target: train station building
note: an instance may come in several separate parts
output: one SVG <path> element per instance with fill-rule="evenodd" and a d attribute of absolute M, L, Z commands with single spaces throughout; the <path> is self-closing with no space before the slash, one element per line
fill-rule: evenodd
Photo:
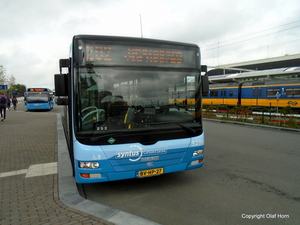
<path fill-rule="evenodd" d="M 261 70 L 265 70 L 272 69 L 290 67 L 299 67 L 300 65 L 300 54 L 294 54 L 292 55 L 288 55 L 277 57 L 262 59 L 243 62 L 213 66 L 208 66 L 209 70 L 206 74 L 209 76 L 219 75 L 232 74 L 242 72 L 249 72 Z"/>

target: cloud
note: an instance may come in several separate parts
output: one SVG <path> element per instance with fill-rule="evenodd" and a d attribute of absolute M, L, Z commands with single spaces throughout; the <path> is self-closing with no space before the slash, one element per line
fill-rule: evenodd
<path fill-rule="evenodd" d="M 33 52 L 28 51 L 18 45 L 16 45 L 12 47 L 12 49 L 8 53 L 0 55 L 0 61 L 4 63 L 3 64 L 7 71 L 12 71 L 15 73 L 7 75 L 14 75 L 16 78 L 16 73 L 18 78 L 16 82 L 21 84 L 30 82 L 31 83 L 35 83 L 39 81 L 44 82 L 45 78 L 45 76 L 42 71 L 44 71 L 43 64 L 43 60 L 40 56 Z M 32 76 L 32 74 L 40 74 L 40 76 Z"/>

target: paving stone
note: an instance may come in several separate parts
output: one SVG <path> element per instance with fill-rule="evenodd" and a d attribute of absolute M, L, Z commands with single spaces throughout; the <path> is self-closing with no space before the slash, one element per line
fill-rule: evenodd
<path fill-rule="evenodd" d="M 92 224 L 109 225 L 114 224 L 102 219 L 66 206 L 58 198 L 57 150 L 56 129 L 56 114 L 47 112 L 25 112 L 25 108 L 23 104 L 19 103 L 16 111 L 7 111 L 7 118 L 5 122 L 0 122 L 0 132 L 1 136 L 0 141 L 0 192 L 1 196 L 0 201 L 0 224 L 3 225 L 11 224 L 15 225 L 38 224 Z"/>

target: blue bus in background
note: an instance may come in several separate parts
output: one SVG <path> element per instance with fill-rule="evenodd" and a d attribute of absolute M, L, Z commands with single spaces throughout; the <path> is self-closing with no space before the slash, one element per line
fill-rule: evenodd
<path fill-rule="evenodd" d="M 208 93 L 208 78 L 200 75 L 207 67 L 200 64 L 200 50 L 197 45 L 168 41 L 139 38 L 89 35 L 75 35 L 72 40 L 70 58 L 60 60 L 60 74 L 55 74 L 55 93 L 58 105 L 64 105 L 62 120 L 76 183 L 90 183 L 103 182 L 134 178 L 142 178 L 202 167 L 204 162 L 204 133 L 202 121 L 202 93 Z M 171 92 L 175 93 L 178 87 L 189 88 L 193 87 L 193 101 L 184 101 L 180 104 L 169 98 Z"/>
<path fill-rule="evenodd" d="M 53 98 L 53 94 L 52 90 L 48 88 L 43 88 L 39 87 L 37 88 L 27 88 L 25 93 L 24 94 L 24 102 L 26 106 L 27 111 L 50 110 L 53 109 L 53 105 L 54 103 Z"/>

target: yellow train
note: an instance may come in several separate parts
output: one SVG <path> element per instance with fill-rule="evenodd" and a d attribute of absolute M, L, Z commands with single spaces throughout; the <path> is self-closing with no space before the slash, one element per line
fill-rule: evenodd
<path fill-rule="evenodd" d="M 280 80 L 282 81 L 270 80 L 272 81 L 267 81 L 235 83 L 211 84 L 209 93 L 203 97 L 203 104 L 236 106 L 237 105 L 243 106 L 258 107 L 284 107 L 289 106 L 297 110 L 300 110 L 300 82 L 291 80 Z"/>
<path fill-rule="evenodd" d="M 300 112 L 300 67 L 294 68 L 286 68 L 244 73 L 232 75 L 222 75 L 209 77 L 210 82 L 208 95 L 204 95 L 202 101 L 203 105 L 219 105 L 232 107 L 237 106 L 260 107 L 276 107 L 281 108 L 289 106 L 296 112 Z M 194 89 L 189 89 L 185 91 L 182 89 L 177 89 L 176 92 L 172 91 L 169 95 L 169 100 L 171 104 L 186 105 L 191 105 L 195 103 Z"/>

